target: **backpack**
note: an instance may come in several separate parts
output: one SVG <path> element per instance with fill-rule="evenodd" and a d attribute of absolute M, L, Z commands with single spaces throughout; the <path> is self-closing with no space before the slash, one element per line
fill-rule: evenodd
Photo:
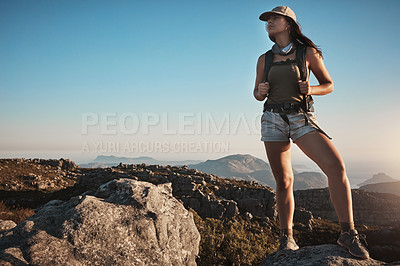
<path fill-rule="evenodd" d="M 298 43 L 296 49 L 296 57 L 295 61 L 299 69 L 301 80 L 303 81 L 307 80 L 308 70 L 307 72 L 306 56 L 306 52 L 307 46 L 303 44 Z M 307 112 L 311 110 L 314 102 L 311 95 L 303 95 L 303 99 L 301 105 L 301 110 L 304 114 L 305 118 L 305 125 L 307 125 L 309 121 L 322 133 L 330 139 L 333 139 L 320 128 L 318 124 L 316 124 L 311 120 L 308 119 Z M 264 82 L 268 82 L 268 75 L 270 68 L 273 64 L 273 53 L 271 49 L 265 53 Z M 289 124 L 289 120 L 285 114 L 280 114 L 285 121 Z M 267 102 L 266 100 L 264 104 L 264 109 L 265 109 Z M 275 102 L 275 100 L 268 96 L 268 98 Z"/>
<path fill-rule="evenodd" d="M 306 51 L 307 47 L 306 45 L 297 43 L 296 52 L 296 58 L 295 60 L 299 69 L 300 73 L 301 80 L 303 81 L 307 80 L 308 70 L 307 72 L 306 55 Z M 268 75 L 270 68 L 273 64 L 273 54 L 272 49 L 265 53 L 264 79 L 264 83 L 268 81 Z M 311 107 L 313 103 L 313 99 L 311 95 L 306 95 L 308 96 L 303 95 L 303 97 L 302 106 L 303 110 L 308 111 L 310 107 Z"/>

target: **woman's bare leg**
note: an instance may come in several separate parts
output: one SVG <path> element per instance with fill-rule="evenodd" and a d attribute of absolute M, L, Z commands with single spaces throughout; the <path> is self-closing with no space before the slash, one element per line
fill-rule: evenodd
<path fill-rule="evenodd" d="M 276 182 L 276 199 L 277 203 L 279 220 L 281 229 L 292 229 L 294 210 L 293 181 L 294 182 L 291 160 L 290 141 L 283 141 L 281 142 L 264 142 L 268 159 Z"/>
<path fill-rule="evenodd" d="M 351 189 L 346 172 L 344 163 L 339 153 L 331 141 L 324 135 L 317 131 L 313 131 L 297 139 L 295 142 L 302 151 L 320 167 L 323 172 L 327 175 L 331 200 L 334 206 L 340 222 L 353 222 L 353 215 Z"/>

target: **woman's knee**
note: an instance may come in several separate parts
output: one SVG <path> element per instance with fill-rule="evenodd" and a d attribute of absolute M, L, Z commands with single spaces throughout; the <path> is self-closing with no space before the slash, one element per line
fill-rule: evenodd
<path fill-rule="evenodd" d="M 329 179 L 329 176 L 342 176 L 342 177 L 346 175 L 346 170 L 344 162 L 340 159 L 335 159 L 337 160 L 329 160 L 329 161 L 325 163 L 325 171 Z"/>
<path fill-rule="evenodd" d="M 281 176 L 277 177 L 275 177 L 276 185 L 276 189 L 279 190 L 285 190 L 292 189 L 294 181 L 294 179 L 293 174 L 282 174 Z"/>

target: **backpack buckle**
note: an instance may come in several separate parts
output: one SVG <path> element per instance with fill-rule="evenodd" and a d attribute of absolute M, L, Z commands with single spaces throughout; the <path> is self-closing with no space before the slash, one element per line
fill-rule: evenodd
<path fill-rule="evenodd" d="M 289 110 L 294 109 L 294 103 L 283 103 L 283 109 L 285 110 Z"/>

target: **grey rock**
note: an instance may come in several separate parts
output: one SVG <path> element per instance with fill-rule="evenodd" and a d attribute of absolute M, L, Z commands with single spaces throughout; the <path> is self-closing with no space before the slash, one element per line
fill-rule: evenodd
<path fill-rule="evenodd" d="M 260 265 L 261 266 L 295 265 L 304 266 L 309 266 L 313 265 L 323 266 L 327 265 L 331 266 L 336 265 L 362 266 L 381 265 L 387 265 L 386 263 L 372 259 L 364 260 L 359 259 L 352 256 L 348 251 L 338 245 L 326 244 L 325 245 L 309 246 L 303 247 L 296 251 L 290 251 L 276 259 L 276 252 L 267 257 Z"/>
<path fill-rule="evenodd" d="M 296 208 L 294 214 L 294 220 L 296 229 L 301 229 L 312 230 L 313 220 L 313 216 L 311 212 L 305 209 L 300 207 L 301 208 Z"/>
<path fill-rule="evenodd" d="M 235 216 L 239 215 L 239 210 L 237 206 L 237 203 L 233 200 L 226 200 L 224 199 L 220 201 L 222 205 L 223 205 L 225 210 L 223 215 L 226 217 L 230 218 L 237 217 Z"/>
<path fill-rule="evenodd" d="M 239 214 L 239 210 L 235 201 L 231 200 L 226 200 L 222 199 L 212 200 L 207 197 L 206 197 L 201 200 L 203 208 L 200 208 L 200 210 L 199 215 L 203 215 L 204 217 L 208 217 L 217 219 L 221 219 L 224 217 L 228 218 L 232 218 L 238 215 Z"/>
<path fill-rule="evenodd" d="M 313 220 L 313 216 L 311 212 L 305 209 L 300 207 L 295 209 L 294 217 L 294 221 L 297 222 L 304 223 L 308 223 L 312 218 Z"/>
<path fill-rule="evenodd" d="M 268 217 L 271 219 L 275 219 L 277 216 L 277 210 L 274 195 L 269 196 L 271 197 L 259 198 L 249 198 L 237 199 L 237 204 L 239 208 L 240 211 L 244 213 L 246 211 L 251 213 L 255 216 L 262 217 Z"/>
<path fill-rule="evenodd" d="M 193 216 L 177 199 L 173 197 L 171 183 L 156 186 L 150 183 L 128 179 L 117 179 L 100 186 L 94 195 L 85 194 L 72 198 L 66 202 L 58 200 L 52 201 L 42 207 L 33 215 L 0 238 L 0 265 L 25 265 L 29 264 L 34 265 L 196 265 L 195 259 L 198 254 L 200 235 L 193 221 Z"/>

